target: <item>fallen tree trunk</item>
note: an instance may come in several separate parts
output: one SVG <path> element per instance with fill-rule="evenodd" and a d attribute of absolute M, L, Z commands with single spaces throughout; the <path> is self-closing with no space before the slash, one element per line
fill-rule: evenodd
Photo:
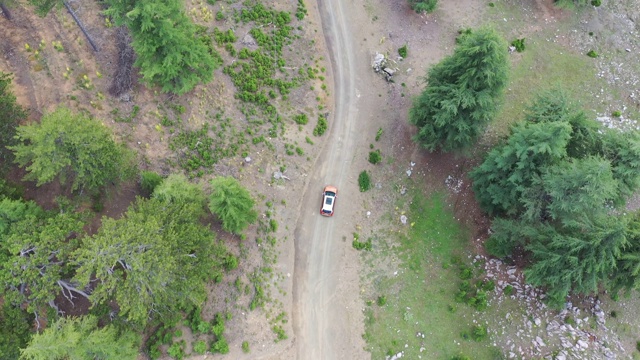
<path fill-rule="evenodd" d="M 64 6 L 65 6 L 87 39 L 90 44 L 96 52 L 99 51 L 97 47 L 84 27 L 81 22 L 78 18 L 75 13 L 71 8 L 66 1 L 63 1 Z"/>
<path fill-rule="evenodd" d="M 1 9 L 3 14 L 8 20 L 12 20 L 12 18 L 11 14 L 6 6 L 2 3 L 0 3 L 0 9 Z"/>

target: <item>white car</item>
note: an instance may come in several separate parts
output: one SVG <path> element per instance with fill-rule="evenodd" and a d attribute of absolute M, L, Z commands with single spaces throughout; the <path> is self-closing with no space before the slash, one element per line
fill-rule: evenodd
<path fill-rule="evenodd" d="M 333 216 L 334 212 L 335 202 L 337 197 L 338 191 L 336 187 L 328 185 L 324 189 L 322 195 L 322 205 L 320 210 L 320 214 L 324 216 L 329 216 L 327 217 Z"/>

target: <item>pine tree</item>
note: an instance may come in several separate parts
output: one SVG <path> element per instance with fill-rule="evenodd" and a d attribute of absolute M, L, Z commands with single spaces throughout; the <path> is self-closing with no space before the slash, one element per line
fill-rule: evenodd
<path fill-rule="evenodd" d="M 483 131 L 497 111 L 502 92 L 507 80 L 508 63 L 507 58 L 507 44 L 491 29 L 480 29 L 464 37 L 451 55 L 430 69 L 428 73 L 427 86 L 421 95 L 416 98 L 409 113 L 409 121 L 419 128 L 415 140 L 431 152 L 440 147 L 445 152 L 470 146 Z"/>
<path fill-rule="evenodd" d="M 34 335 L 27 347 L 21 351 L 20 359 L 27 360 L 91 359 L 106 359 L 135 360 L 138 355 L 138 348 L 140 341 L 140 336 L 128 331 L 119 334 L 117 329 L 111 325 L 102 328 L 98 328 L 98 319 L 92 315 L 78 318 L 60 318 L 54 323 L 49 325 L 42 333 Z"/>
<path fill-rule="evenodd" d="M 242 233 L 249 225 L 257 220 L 257 214 L 254 208 L 255 202 L 248 191 L 236 180 L 231 177 L 218 177 L 211 180 L 212 191 L 209 200 L 209 209 L 214 214 L 222 221 L 223 228 L 227 231 L 236 234 Z"/>
<path fill-rule="evenodd" d="M 564 302 L 567 295 L 572 291 L 581 294 L 590 294 L 597 291 L 599 285 L 607 281 L 615 268 L 624 248 L 628 245 L 626 234 L 626 221 L 621 218 L 602 216 L 598 216 L 591 218 L 584 216 L 579 219 L 567 222 L 564 226 L 557 228 L 551 225 L 528 226 L 524 231 L 530 242 L 527 248 L 532 253 L 533 261 L 524 271 L 527 282 L 533 285 L 547 288 L 551 304 L 560 307 Z"/>
<path fill-rule="evenodd" d="M 200 82 L 207 83 L 213 78 L 213 71 L 219 65 L 205 44 L 196 35 L 196 27 L 185 14 L 182 1 L 178 0 L 157 1 L 153 0 L 106 0 L 110 7 L 105 12 L 106 16 L 111 16 L 116 25 L 126 25 L 131 33 L 133 40 L 132 44 L 137 56 L 135 66 L 139 68 L 144 81 L 152 85 L 160 85 L 163 91 L 178 94 L 183 94 L 191 90 Z"/>
<path fill-rule="evenodd" d="M 566 146 L 570 139 L 571 129 L 569 124 L 562 122 L 555 122 L 547 124 L 533 123 L 520 123 L 513 127 L 511 135 L 506 143 L 495 148 L 490 151 L 481 165 L 471 171 L 470 176 L 473 182 L 474 192 L 482 208 L 490 214 L 501 214 L 514 215 L 523 212 L 523 205 L 521 201 L 522 192 L 531 186 L 535 177 L 540 174 L 546 167 L 556 164 L 566 156 Z"/>

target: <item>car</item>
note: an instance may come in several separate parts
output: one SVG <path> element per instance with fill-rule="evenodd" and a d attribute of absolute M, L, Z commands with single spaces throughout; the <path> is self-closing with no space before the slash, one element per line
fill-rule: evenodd
<path fill-rule="evenodd" d="M 322 193 L 322 205 L 320 211 L 321 215 L 329 217 L 333 216 L 335 204 L 338 192 L 338 189 L 334 186 L 329 185 L 325 187 Z"/>

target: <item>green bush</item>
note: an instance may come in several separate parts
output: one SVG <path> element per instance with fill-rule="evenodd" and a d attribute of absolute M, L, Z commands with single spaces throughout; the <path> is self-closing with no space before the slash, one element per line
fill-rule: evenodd
<path fill-rule="evenodd" d="M 592 0 L 591 3 L 592 6 L 597 7 L 601 6 L 602 3 L 601 0 Z"/>
<path fill-rule="evenodd" d="M 467 356 L 462 354 L 459 354 L 452 357 L 451 356 L 451 360 L 471 360 L 471 358 Z"/>
<path fill-rule="evenodd" d="M 398 49 L 398 53 L 402 58 L 406 58 L 408 53 L 407 45 L 406 44 L 404 45 Z"/>
<path fill-rule="evenodd" d="M 155 172 L 151 171 L 142 171 L 140 175 L 140 185 L 142 189 L 148 196 L 152 194 L 156 187 L 162 183 L 163 179 L 160 175 Z"/>
<path fill-rule="evenodd" d="M 479 325 L 477 325 L 473 327 L 472 331 L 471 336 L 474 341 L 479 342 L 485 339 L 488 335 L 487 329 L 483 326 Z"/>
<path fill-rule="evenodd" d="M 382 306 L 386 305 L 387 301 L 387 300 L 386 296 L 382 295 L 380 297 L 379 295 L 376 301 L 376 302 L 378 306 Z"/>
<path fill-rule="evenodd" d="M 168 355 L 174 359 L 179 360 L 183 359 L 185 355 L 185 342 L 186 341 L 182 340 L 181 341 L 173 344 L 168 348 L 167 353 Z"/>
<path fill-rule="evenodd" d="M 198 354 L 202 355 L 203 354 L 207 351 L 207 345 L 205 341 L 203 340 L 197 340 L 193 345 L 193 351 Z"/>
<path fill-rule="evenodd" d="M 376 151 L 369 152 L 369 159 L 368 159 L 371 164 L 378 164 L 382 159 L 380 152 L 380 150 L 376 150 Z"/>
<path fill-rule="evenodd" d="M 383 129 L 381 128 L 379 128 L 377 132 L 375 137 L 375 141 L 379 141 L 381 137 L 383 134 Z"/>
<path fill-rule="evenodd" d="M 308 123 L 308 118 L 306 114 L 304 113 L 293 116 L 294 117 L 294 121 L 297 123 L 295 124 L 304 125 Z"/>
<path fill-rule="evenodd" d="M 250 348 L 249 343 L 248 341 L 243 341 L 242 344 L 242 350 L 244 353 L 248 353 L 250 352 Z"/>
<path fill-rule="evenodd" d="M 353 240 L 352 245 L 354 249 L 359 250 L 365 250 L 370 251 L 372 248 L 372 243 L 371 238 L 368 238 L 367 241 L 363 242 L 361 242 L 356 239 Z"/>
<path fill-rule="evenodd" d="M 328 124 L 325 117 L 323 116 L 319 116 L 317 125 L 316 126 L 313 131 L 313 135 L 316 136 L 322 136 L 326 131 L 328 127 Z"/>
<path fill-rule="evenodd" d="M 229 346 L 226 340 L 223 336 L 220 336 L 217 340 L 213 342 L 211 346 L 211 350 L 212 352 L 216 352 L 221 354 L 225 354 L 229 353 Z"/>
<path fill-rule="evenodd" d="M 511 44 L 515 49 L 518 52 L 523 52 L 525 49 L 525 39 L 523 38 L 521 39 L 515 39 Z"/>
<path fill-rule="evenodd" d="M 617 118 L 621 117 L 621 112 L 619 111 L 613 111 L 612 113 L 612 117 L 616 117 Z"/>
<path fill-rule="evenodd" d="M 371 181 L 369 175 L 366 170 L 360 173 L 358 179 L 359 187 L 361 192 L 364 192 L 370 190 L 371 186 Z"/>
<path fill-rule="evenodd" d="M 599 56 L 598 53 L 593 50 L 589 50 L 591 51 L 587 52 L 587 56 L 588 56 L 592 58 L 597 58 Z"/>
<path fill-rule="evenodd" d="M 436 7 L 437 3 L 437 0 L 409 0 L 409 3 L 412 9 L 418 13 L 430 13 L 434 11 Z"/>

